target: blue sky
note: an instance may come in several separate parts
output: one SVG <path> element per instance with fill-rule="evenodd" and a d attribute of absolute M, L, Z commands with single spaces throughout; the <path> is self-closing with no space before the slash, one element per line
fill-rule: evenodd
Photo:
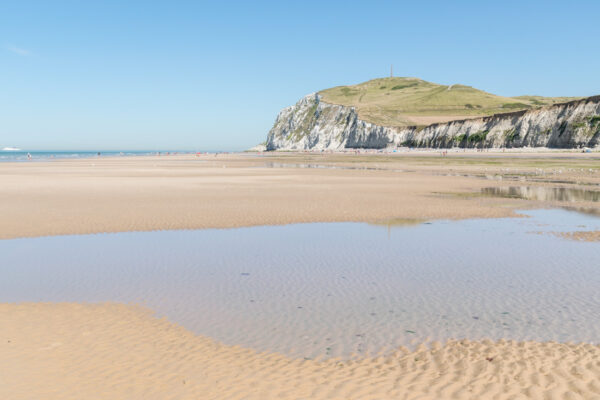
<path fill-rule="evenodd" d="M 550 96 L 583 96 L 600 94 L 600 1 L 472 1 L 301 1 L 210 2 L 194 1 L 21 1 L 0 1 L 0 146 L 16 146 L 26 149 L 201 149 L 241 150 L 263 141 L 278 111 L 308 93 L 333 86 L 356 83 L 387 75 L 393 62 L 396 76 L 413 76 L 443 84 L 462 83 L 501 95 L 536 94 Z"/>

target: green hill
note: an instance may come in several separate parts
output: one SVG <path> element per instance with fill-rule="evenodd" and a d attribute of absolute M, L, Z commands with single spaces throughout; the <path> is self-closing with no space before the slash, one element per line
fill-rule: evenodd
<path fill-rule="evenodd" d="M 534 96 L 502 97 L 470 87 L 458 84 L 447 86 L 429 82 L 417 78 L 401 77 L 375 79 L 355 85 L 336 87 L 319 92 L 325 102 L 355 107 L 361 119 L 383 126 L 419 126 L 446 121 L 471 118 L 526 109 L 570 101 L 578 98 L 560 97 L 554 98 Z"/>

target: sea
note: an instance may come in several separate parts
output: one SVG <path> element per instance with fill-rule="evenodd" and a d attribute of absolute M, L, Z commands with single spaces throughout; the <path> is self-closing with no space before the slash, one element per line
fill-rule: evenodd
<path fill-rule="evenodd" d="M 196 152 L 184 151 L 163 150 L 157 151 L 143 150 L 131 151 L 133 150 L 113 151 L 79 151 L 75 150 L 71 151 L 30 151 L 20 150 L 16 151 L 12 150 L 0 150 L 0 162 L 15 162 L 38 161 L 46 161 L 56 159 L 75 159 L 101 157 L 119 157 L 142 156 L 162 154 L 188 154 Z"/>

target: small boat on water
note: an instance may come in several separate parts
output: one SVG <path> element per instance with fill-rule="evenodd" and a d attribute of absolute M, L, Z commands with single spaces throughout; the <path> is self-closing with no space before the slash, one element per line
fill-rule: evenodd
<path fill-rule="evenodd" d="M 21 149 L 14 147 L 5 147 L 1 150 L 4 151 L 21 151 Z"/>

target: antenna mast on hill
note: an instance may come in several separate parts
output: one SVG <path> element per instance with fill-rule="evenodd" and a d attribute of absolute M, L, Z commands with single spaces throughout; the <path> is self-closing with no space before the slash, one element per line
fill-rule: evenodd
<path fill-rule="evenodd" d="M 393 64 L 391 64 L 390 74 L 390 78 L 393 78 Z"/>

